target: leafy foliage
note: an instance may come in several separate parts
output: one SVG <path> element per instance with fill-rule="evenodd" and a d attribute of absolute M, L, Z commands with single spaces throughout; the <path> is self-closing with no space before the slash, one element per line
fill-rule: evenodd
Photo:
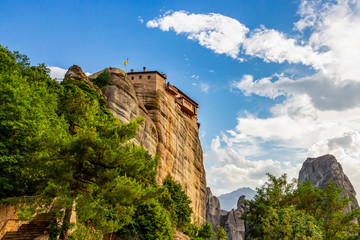
<path fill-rule="evenodd" d="M 227 240 L 227 236 L 226 231 L 222 228 L 224 227 L 218 226 L 217 227 L 217 231 L 215 237 L 216 240 Z"/>
<path fill-rule="evenodd" d="M 185 230 L 185 234 L 187 234 L 191 239 L 192 240 L 204 240 L 212 238 L 214 235 L 211 224 L 207 222 L 206 222 L 200 227 L 199 228 L 198 224 L 188 224 L 186 229 Z M 225 235 L 226 237 L 226 232 Z"/>
<path fill-rule="evenodd" d="M 91 81 L 102 90 L 103 93 L 105 93 L 106 88 L 108 84 L 110 76 L 109 71 L 105 71 L 100 74 L 94 79 L 88 79 Z"/>
<path fill-rule="evenodd" d="M 125 227 L 134 226 L 135 231 L 131 232 L 131 238 L 146 239 L 171 239 L 173 235 L 170 217 L 172 213 L 160 203 L 165 190 L 157 185 L 155 180 L 158 157 L 152 158 L 144 148 L 135 146 L 130 141 L 135 135 L 142 118 L 134 120 L 127 124 L 123 124 L 106 109 L 107 102 L 85 83 L 66 79 L 60 84 L 49 77 L 49 72 L 45 65 L 31 66 L 26 56 L 0 46 L 0 198 L 1 202 L 21 201 L 20 196 L 37 196 L 33 202 L 24 206 L 20 212 L 24 218 L 30 218 L 34 212 L 41 210 L 40 206 L 56 205 L 65 210 L 63 221 L 54 231 L 54 239 L 57 232 L 62 231 L 61 238 L 65 239 L 69 237 L 67 233 L 71 211 L 75 202 L 78 222 L 91 222 L 91 226 L 78 226 L 76 231 L 87 234 L 96 231 L 96 238 L 101 238 L 102 234 L 125 231 Z M 178 187 L 169 183 L 172 204 L 169 209 L 173 208 L 182 224 L 190 221 L 191 209 L 188 205 L 190 202 L 184 193 L 177 193 Z M 96 79 L 95 83 L 105 87 L 110 76 L 105 72 Z"/>
<path fill-rule="evenodd" d="M 165 208 L 169 210 L 172 214 L 172 220 L 177 223 L 177 227 L 180 229 L 184 229 L 191 221 L 191 215 L 193 211 L 190 206 L 191 202 L 189 198 L 182 189 L 180 184 L 172 180 L 170 176 L 167 176 L 163 182 L 163 186 L 165 199 L 163 199 L 163 203 Z"/>
<path fill-rule="evenodd" d="M 88 223 L 83 222 L 82 224 L 78 224 L 75 229 L 74 232 L 69 235 L 69 239 L 74 240 L 88 240 L 90 239 L 95 240 L 99 240 L 103 239 L 103 237 L 100 231 L 95 229 L 92 225 L 91 227 L 91 221 L 86 222 Z"/>
<path fill-rule="evenodd" d="M 265 185 L 257 189 L 257 194 L 254 199 L 250 201 L 246 201 L 247 210 L 244 214 L 244 218 L 248 221 L 250 239 L 351 239 L 359 233 L 359 226 L 353 222 L 353 219 L 360 216 L 359 210 L 354 210 L 345 214 L 344 209 L 351 199 L 341 196 L 342 190 L 336 187 L 335 183 L 329 183 L 325 189 L 313 188 L 310 181 L 300 184 L 296 184 L 296 180 L 288 184 L 286 174 L 278 178 L 268 173 L 269 180 Z"/>

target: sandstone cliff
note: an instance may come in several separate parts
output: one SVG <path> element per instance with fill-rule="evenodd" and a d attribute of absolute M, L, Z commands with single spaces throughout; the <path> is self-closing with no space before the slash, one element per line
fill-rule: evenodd
<path fill-rule="evenodd" d="M 137 135 L 134 141 L 137 144 L 142 144 L 152 155 L 159 154 L 159 160 L 157 181 L 161 184 L 162 180 L 168 175 L 172 176 L 176 181 L 180 183 L 192 202 L 191 205 L 194 211 L 192 219 L 201 224 L 205 222 L 206 177 L 203 162 L 203 154 L 198 133 L 197 119 L 184 112 L 172 94 L 166 91 L 165 84 L 157 86 L 155 90 L 148 87 L 149 82 L 131 81 L 122 70 L 115 68 L 107 68 L 88 77 L 95 78 L 103 71 L 109 71 L 110 75 L 109 83 L 105 93 L 108 103 L 108 107 L 113 114 L 123 122 L 128 122 L 138 116 L 144 116 L 144 122 L 140 127 Z M 77 67 L 71 67 L 66 75 L 73 79 L 82 81 L 86 83 L 90 82 L 83 72 Z"/>
<path fill-rule="evenodd" d="M 326 155 L 316 158 L 309 158 L 304 162 L 302 167 L 299 173 L 299 182 L 303 183 L 308 180 L 310 180 L 314 187 L 325 188 L 327 183 L 333 180 L 338 186 L 344 190 L 342 194 L 344 196 L 351 197 L 354 201 L 347 206 L 346 211 L 351 211 L 351 210 L 359 207 L 356 197 L 356 193 L 351 183 L 348 178 L 343 171 L 341 164 L 339 163 L 333 155 Z"/>

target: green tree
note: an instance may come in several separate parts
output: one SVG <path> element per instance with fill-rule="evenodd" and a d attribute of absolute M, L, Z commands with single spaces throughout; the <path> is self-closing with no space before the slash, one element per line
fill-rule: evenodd
<path fill-rule="evenodd" d="M 103 93 L 105 93 L 107 85 L 108 85 L 109 80 L 110 76 L 109 71 L 106 70 L 100 74 L 94 79 L 88 79 L 91 81 L 102 90 Z"/>
<path fill-rule="evenodd" d="M 157 158 L 152 158 L 143 147 L 137 147 L 130 143 L 143 119 L 134 120 L 127 124 L 120 123 L 106 108 L 107 102 L 85 83 L 66 79 L 60 84 L 50 78 L 48 69 L 43 64 L 36 67 L 30 65 L 27 57 L 16 52 L 12 53 L 6 48 L 0 47 L 0 199 L 4 202 L 10 198 L 26 195 L 38 195 L 32 205 L 27 204 L 22 211 L 22 216 L 31 216 L 31 211 L 35 211 L 39 205 L 51 204 L 57 198 L 55 204 L 66 210 L 62 224 L 62 238 L 66 240 L 70 214 L 74 201 L 76 205 L 78 221 L 91 221 L 94 228 L 103 234 L 117 231 L 133 221 L 134 214 L 148 204 L 156 200 L 161 192 L 155 181 Z M 165 211 L 154 205 L 154 210 Z"/>
<path fill-rule="evenodd" d="M 261 218 L 261 220 L 264 226 L 264 239 L 288 239 L 305 240 L 309 239 L 318 240 L 323 239 L 322 230 L 318 223 L 314 217 L 300 210 L 296 210 L 294 206 L 290 207 L 286 207 L 279 209 L 275 209 L 271 206 L 267 215 Z"/>
<path fill-rule="evenodd" d="M 173 180 L 168 175 L 163 182 L 163 187 L 164 195 L 166 199 L 162 199 L 165 208 L 169 210 L 172 214 L 173 222 L 177 222 L 177 229 L 184 230 L 187 225 L 190 224 L 191 220 L 192 209 L 190 208 L 191 201 L 184 191 L 182 189 L 181 185 Z"/>
<path fill-rule="evenodd" d="M 42 65 L 38 67 L 27 67 L 27 59 L 21 55 L 12 53 L 5 48 L 0 46 L 0 157 L 0 199 L 25 195 L 34 195 L 39 189 L 38 185 L 43 179 L 40 171 L 32 171 L 33 164 L 32 160 L 40 156 L 51 154 L 55 150 L 50 147 L 54 142 L 59 140 L 67 134 L 65 130 L 67 125 L 65 120 L 58 117 L 56 110 L 58 105 L 56 91 L 55 82 L 50 79 Z M 21 67 L 17 63 L 19 56 L 22 56 Z"/>
<path fill-rule="evenodd" d="M 337 188 L 334 183 L 329 183 L 325 189 L 313 188 L 310 182 L 302 184 L 296 184 L 296 180 L 288 184 L 285 174 L 278 178 L 268 174 L 269 180 L 262 187 L 257 189 L 257 194 L 254 199 L 250 201 L 246 201 L 247 209 L 243 215 L 244 219 L 248 221 L 249 230 L 248 234 L 250 239 L 342 239 L 351 238 L 357 234 L 358 230 L 358 225 L 353 223 L 353 219 L 359 216 L 359 210 L 354 210 L 345 214 L 344 209 L 351 199 L 341 196 L 342 189 Z"/>
<path fill-rule="evenodd" d="M 199 238 L 206 239 L 210 239 L 214 234 L 213 230 L 212 229 L 212 225 L 210 223 L 206 222 L 205 222 L 201 228 L 199 230 L 197 235 Z"/>
<path fill-rule="evenodd" d="M 216 240 L 227 240 L 227 235 L 225 230 L 219 225 L 217 227 L 217 231 L 215 237 Z"/>
<path fill-rule="evenodd" d="M 173 231 L 171 226 L 171 222 L 169 214 L 158 202 L 154 201 L 155 202 L 148 203 L 140 206 L 137 210 L 135 216 L 135 221 L 137 222 L 139 239 L 143 239 L 156 240 L 158 239 L 171 240 L 173 239 Z"/>

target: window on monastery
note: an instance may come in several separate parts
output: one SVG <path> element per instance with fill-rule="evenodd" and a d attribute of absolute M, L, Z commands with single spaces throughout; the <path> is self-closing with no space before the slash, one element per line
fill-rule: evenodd
<path fill-rule="evenodd" d="M 131 80 L 134 80 L 134 77 L 131 77 Z"/>
<path fill-rule="evenodd" d="M 142 79 L 142 76 L 139 76 L 139 79 Z"/>
<path fill-rule="evenodd" d="M 152 76 L 148 76 L 148 79 L 152 78 L 150 77 Z"/>

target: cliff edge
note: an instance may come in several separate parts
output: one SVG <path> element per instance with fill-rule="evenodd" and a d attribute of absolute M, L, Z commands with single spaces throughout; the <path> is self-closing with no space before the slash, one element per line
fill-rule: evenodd
<path fill-rule="evenodd" d="M 200 141 L 198 134 L 199 125 L 197 121 L 197 112 L 198 104 L 177 88 L 166 82 L 167 76 L 156 71 L 148 71 L 144 68 L 142 72 L 131 72 L 127 74 L 119 68 L 108 68 L 87 77 L 78 67 L 71 67 L 67 73 L 71 78 L 86 82 L 91 82 L 87 79 L 95 78 L 104 71 L 109 71 L 109 80 L 104 97 L 107 98 L 109 110 L 121 121 L 126 123 L 138 116 L 144 117 L 144 122 L 139 128 L 138 133 L 133 142 L 136 144 L 142 144 L 149 153 L 153 155 L 157 154 L 159 158 L 157 181 L 160 185 L 164 179 L 168 174 L 176 181 L 180 183 L 192 202 L 191 206 L 194 212 L 192 216 L 192 220 L 201 224 L 205 223 L 206 213 L 206 180 L 205 171 L 203 163 L 203 154 Z"/>

